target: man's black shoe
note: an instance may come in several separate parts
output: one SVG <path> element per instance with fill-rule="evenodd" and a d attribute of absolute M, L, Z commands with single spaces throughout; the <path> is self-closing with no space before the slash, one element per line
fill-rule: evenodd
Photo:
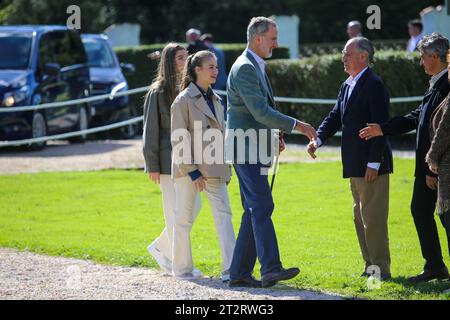
<path fill-rule="evenodd" d="M 250 278 L 234 279 L 230 279 L 229 283 L 229 287 L 244 287 L 261 288 L 261 281 L 257 280 L 253 277 L 248 277 Z"/>
<path fill-rule="evenodd" d="M 431 271 L 433 270 L 426 270 L 420 274 L 419 275 L 408 278 L 408 282 L 414 283 L 427 282 L 436 279 L 440 280 L 444 280 L 449 278 L 449 274 L 448 270 L 445 266 L 444 268 L 437 270 Z"/>
<path fill-rule="evenodd" d="M 265 288 L 270 287 L 274 285 L 279 281 L 288 280 L 293 278 L 298 275 L 300 271 L 299 268 L 294 268 L 284 269 L 282 268 L 279 272 L 269 273 L 263 276 L 262 277 L 262 287 Z"/>
<path fill-rule="evenodd" d="M 370 273 L 369 275 L 365 270 L 360 276 L 361 277 L 370 277 Z"/>
<path fill-rule="evenodd" d="M 382 273 L 380 276 L 380 280 L 383 281 L 387 281 L 392 279 L 392 275 L 389 273 Z"/>
<path fill-rule="evenodd" d="M 384 281 L 386 281 L 392 279 L 392 277 L 390 273 L 383 273 L 379 276 L 379 280 Z M 361 274 L 360 278 L 361 277 L 367 277 L 367 278 L 373 275 L 370 274 L 365 271 Z M 372 276 L 376 277 L 375 275 Z"/>

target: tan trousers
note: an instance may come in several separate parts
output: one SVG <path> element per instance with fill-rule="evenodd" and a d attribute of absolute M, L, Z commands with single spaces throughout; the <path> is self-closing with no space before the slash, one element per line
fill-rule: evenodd
<path fill-rule="evenodd" d="M 162 253 L 168 262 L 172 263 L 172 252 L 173 232 L 175 216 L 175 210 L 176 198 L 174 181 L 171 177 L 171 175 L 160 175 L 160 188 L 162 195 L 162 202 L 165 221 L 165 227 L 160 235 L 154 242 L 156 249 Z M 194 202 L 193 211 L 193 215 L 197 216 L 201 209 L 201 198 L 199 193 Z"/>
<path fill-rule="evenodd" d="M 389 247 L 388 226 L 389 196 L 389 173 L 378 177 L 374 182 L 368 183 L 362 178 L 350 178 L 351 189 L 354 201 L 354 221 L 357 234 L 363 258 L 366 263 L 366 268 L 370 265 L 374 265 L 379 267 L 382 274 L 390 273 L 390 264 L 391 264 Z"/>
<path fill-rule="evenodd" d="M 190 177 L 175 178 L 176 206 L 176 215 L 174 223 L 173 248 L 172 263 L 173 261 L 173 272 L 175 276 L 180 276 L 186 273 L 192 272 L 194 267 L 192 256 L 192 251 L 190 237 L 190 233 L 197 214 L 193 214 L 193 208 L 196 197 L 198 197 L 200 193 L 196 190 Z M 206 182 L 206 186 L 204 190 L 205 194 L 208 199 L 211 206 L 222 255 L 222 274 L 228 273 L 230 268 L 235 244 L 235 236 L 232 221 L 232 214 L 229 201 L 227 186 L 225 182 L 218 179 L 209 178 Z"/>

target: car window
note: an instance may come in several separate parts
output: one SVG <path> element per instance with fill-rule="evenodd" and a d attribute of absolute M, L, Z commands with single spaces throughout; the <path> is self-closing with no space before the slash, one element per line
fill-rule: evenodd
<path fill-rule="evenodd" d="M 89 65 L 92 67 L 109 68 L 115 67 L 115 61 L 113 57 L 110 49 L 106 41 L 101 39 L 83 38 L 82 40 L 87 53 Z"/>
<path fill-rule="evenodd" d="M 28 66 L 32 41 L 32 33 L 20 33 L 4 32 L 0 32 L 0 69 L 26 69 Z"/>
<path fill-rule="evenodd" d="M 78 35 L 68 31 L 53 31 L 47 33 L 42 36 L 39 46 L 39 54 L 38 63 L 40 70 L 43 70 L 46 63 L 57 63 L 62 68 L 73 65 L 78 64 L 86 63 L 87 61 L 84 49 Z"/>
<path fill-rule="evenodd" d="M 72 56 L 74 64 L 84 64 L 88 63 L 88 59 L 80 36 L 75 30 L 70 30 L 68 31 L 69 35 L 71 44 L 71 48 Z"/>

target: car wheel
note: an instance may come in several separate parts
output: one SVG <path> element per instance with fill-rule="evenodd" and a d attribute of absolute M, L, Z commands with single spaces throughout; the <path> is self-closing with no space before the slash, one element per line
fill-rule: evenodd
<path fill-rule="evenodd" d="M 77 131 L 82 131 L 87 130 L 89 125 L 88 116 L 85 108 L 83 107 L 81 108 L 80 109 L 79 120 L 78 122 Z M 87 138 L 87 134 L 82 134 L 84 135 L 77 136 L 69 139 L 70 142 L 77 143 L 81 143 L 85 142 Z"/>
<path fill-rule="evenodd" d="M 117 129 L 116 134 L 119 139 L 130 139 L 137 135 L 137 123 L 133 123 L 126 126 L 121 127 Z M 135 116 L 133 111 L 131 107 L 128 107 L 125 116 L 122 117 L 121 121 L 124 121 L 132 118 Z"/>
<path fill-rule="evenodd" d="M 32 126 L 32 138 L 46 137 L 47 133 L 47 129 L 45 119 L 41 113 L 36 113 L 33 115 Z M 42 150 L 46 145 L 46 141 L 42 141 L 42 142 L 33 143 L 29 145 L 28 149 L 33 150 Z"/>

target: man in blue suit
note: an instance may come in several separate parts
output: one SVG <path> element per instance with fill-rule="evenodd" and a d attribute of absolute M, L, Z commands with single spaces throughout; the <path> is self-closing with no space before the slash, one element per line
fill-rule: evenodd
<path fill-rule="evenodd" d="M 349 74 L 349 78 L 342 84 L 336 105 L 322 123 L 318 130 L 318 139 L 309 144 L 308 151 L 314 159 L 316 149 L 339 130 L 342 130 L 342 152 L 343 174 L 344 178 L 350 178 L 351 189 L 354 201 L 354 222 L 363 258 L 366 265 L 362 277 L 374 274 L 383 280 L 391 278 L 388 229 L 389 189 L 389 174 L 393 172 L 393 165 L 391 147 L 386 137 L 379 137 L 369 141 L 359 139 L 359 131 L 370 122 L 383 122 L 388 120 L 389 95 L 381 79 L 373 73 L 369 66 L 373 59 L 374 49 L 368 38 L 356 37 L 348 41 L 343 51 L 342 60 L 345 72 Z"/>
<path fill-rule="evenodd" d="M 274 207 L 272 196 L 268 181 L 266 172 L 272 161 L 274 141 L 273 129 L 278 129 L 288 133 L 296 130 L 305 135 L 311 140 L 316 138 L 316 132 L 310 125 L 280 113 L 275 108 L 274 98 L 270 82 L 265 72 L 265 63 L 263 59 L 271 56 L 272 50 L 278 46 L 277 39 L 278 35 L 276 23 L 272 20 L 264 17 L 252 18 L 247 30 L 248 47 L 232 66 L 227 82 L 228 116 L 226 138 L 226 159 L 233 163 L 239 181 L 242 205 L 244 210 L 230 270 L 230 287 L 269 287 L 275 285 L 278 281 L 291 279 L 299 273 L 299 268 L 284 269 L 280 260 L 277 239 L 271 217 Z M 257 257 L 261 266 L 261 281 L 256 280 L 252 274 Z M 245 133 L 244 139 L 239 139 L 239 133 Z"/>

